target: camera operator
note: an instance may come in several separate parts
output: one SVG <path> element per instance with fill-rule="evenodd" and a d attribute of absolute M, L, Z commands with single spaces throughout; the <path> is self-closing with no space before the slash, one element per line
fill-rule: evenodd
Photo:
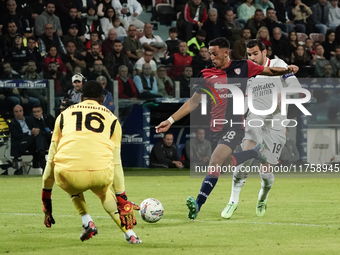
<path fill-rule="evenodd" d="M 72 81 L 73 89 L 71 89 L 67 92 L 67 96 L 61 101 L 60 109 L 63 110 L 70 106 L 71 105 L 76 104 L 81 102 L 82 88 L 82 87 L 85 81 L 86 83 L 86 78 L 80 73 L 78 73 L 72 76 Z"/>

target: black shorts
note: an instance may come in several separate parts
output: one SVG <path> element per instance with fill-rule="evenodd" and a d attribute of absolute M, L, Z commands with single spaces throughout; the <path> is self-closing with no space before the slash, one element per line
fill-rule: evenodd
<path fill-rule="evenodd" d="M 245 130 L 243 129 L 237 129 L 235 130 L 227 130 L 219 132 L 212 133 L 211 136 L 211 140 L 212 150 L 214 150 L 218 144 L 224 144 L 231 148 L 233 152 L 237 146 L 241 144 L 245 134 Z"/>

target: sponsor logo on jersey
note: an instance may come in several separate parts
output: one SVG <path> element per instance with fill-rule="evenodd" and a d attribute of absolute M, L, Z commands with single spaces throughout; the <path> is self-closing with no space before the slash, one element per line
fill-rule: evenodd
<path fill-rule="evenodd" d="M 241 69 L 239 68 L 235 68 L 234 71 L 237 75 L 240 75 L 241 73 Z"/>

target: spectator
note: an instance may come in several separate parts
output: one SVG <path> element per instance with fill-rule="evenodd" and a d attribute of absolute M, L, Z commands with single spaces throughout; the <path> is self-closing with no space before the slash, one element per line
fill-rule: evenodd
<path fill-rule="evenodd" d="M 41 105 L 34 105 L 32 109 L 34 125 L 38 128 L 40 132 L 39 132 L 44 138 L 46 142 L 47 148 L 49 148 L 51 141 L 53 131 L 55 123 L 55 118 L 50 114 L 45 114 Z"/>
<path fill-rule="evenodd" d="M 136 75 L 133 80 L 134 83 L 138 92 L 139 92 L 139 96 L 137 97 L 144 99 L 160 97 L 162 97 L 157 94 L 158 93 L 158 89 L 156 79 L 152 76 L 152 72 L 151 67 L 149 63 L 144 63 L 142 68 L 142 72 L 140 75 Z"/>
<path fill-rule="evenodd" d="M 72 41 L 68 41 L 66 44 L 66 51 L 67 53 L 61 57 L 62 60 L 66 67 L 68 72 L 72 74 L 73 72 L 74 74 L 74 69 L 77 65 L 78 66 L 82 68 L 86 68 L 86 63 L 83 56 L 79 53 L 76 52 L 76 47 L 74 42 Z"/>
<path fill-rule="evenodd" d="M 335 35 L 334 31 L 330 30 L 328 30 L 326 34 L 326 37 L 324 42 L 322 42 L 322 46 L 323 46 L 325 52 L 324 55 L 327 60 L 330 60 L 331 57 L 335 55 L 335 49 L 337 45 L 337 44 L 335 41 Z"/>
<path fill-rule="evenodd" d="M 173 134 L 169 133 L 165 133 L 163 139 L 154 146 L 150 154 L 150 167 L 153 168 L 183 168 L 183 165 L 179 158 L 176 147 L 173 143 Z"/>
<path fill-rule="evenodd" d="M 45 11 L 37 17 L 36 21 L 35 22 L 35 34 L 39 37 L 45 33 L 46 33 L 46 25 L 50 25 L 47 27 L 51 27 L 52 35 L 55 31 L 57 35 L 60 36 L 62 35 L 62 30 L 59 18 L 55 15 L 54 16 L 55 9 L 55 5 L 53 2 L 49 2 L 46 7 Z"/>
<path fill-rule="evenodd" d="M 83 42 L 85 42 L 84 32 L 83 25 L 81 19 L 77 17 L 77 9 L 76 7 L 72 7 L 69 9 L 69 13 L 68 16 L 63 19 L 60 20 L 63 33 L 63 35 L 67 35 L 70 31 L 69 30 L 72 25 L 73 24 L 74 29 L 76 26 L 77 30 L 77 34 L 74 36 L 77 36 Z"/>
<path fill-rule="evenodd" d="M 113 83 L 104 65 L 103 66 L 103 61 L 99 59 L 98 59 L 94 61 L 93 70 L 90 74 L 89 72 L 87 79 L 90 80 L 96 80 L 99 76 L 103 76 L 107 79 L 107 83 L 108 87 L 106 89 L 112 93 Z"/>
<path fill-rule="evenodd" d="M 164 97 L 172 97 L 174 93 L 173 92 L 174 85 L 172 79 L 168 76 L 167 75 L 166 68 L 164 65 L 160 65 L 157 69 L 157 74 L 156 79 L 158 90 L 158 94 L 162 95 Z"/>
<path fill-rule="evenodd" d="M 306 38 L 305 41 L 305 49 L 308 56 L 311 61 L 312 57 L 312 51 L 314 51 L 315 52 L 313 48 L 313 42 L 310 38 Z"/>
<path fill-rule="evenodd" d="M 310 60 L 306 51 L 303 45 L 298 45 L 296 49 L 292 54 L 290 63 L 296 65 L 300 67 L 301 66 L 306 66 L 310 65 Z"/>
<path fill-rule="evenodd" d="M 216 1 L 212 0 L 204 0 L 203 2 L 205 5 L 208 12 L 209 10 L 209 9 L 217 7 L 216 5 L 217 4 L 215 3 L 219 1 L 214 2 Z"/>
<path fill-rule="evenodd" d="M 226 30 L 225 33 L 226 38 L 228 39 L 230 43 L 230 47 L 233 48 L 234 43 L 241 38 L 242 31 L 243 27 L 238 21 L 234 20 L 234 16 L 235 16 L 234 12 L 231 10 L 227 10 L 226 14 L 225 15 L 225 21 L 226 19 L 224 26 Z"/>
<path fill-rule="evenodd" d="M 123 47 L 131 62 L 134 63 L 143 56 L 143 52 L 141 43 L 140 42 L 136 37 L 136 28 L 134 25 L 130 25 L 128 29 L 128 35 L 126 39 L 125 39 L 123 43 Z"/>
<path fill-rule="evenodd" d="M 32 28 L 28 27 L 26 27 L 26 28 L 23 35 L 23 43 L 24 47 L 27 47 L 27 39 L 31 37 L 33 37 L 33 32 Z"/>
<path fill-rule="evenodd" d="M 34 157 L 33 161 L 38 163 L 43 170 L 46 164 L 45 156 L 45 152 L 47 148 L 46 142 L 39 129 L 35 127 L 33 119 L 30 117 L 24 117 L 23 109 L 20 105 L 16 105 L 13 109 L 14 117 L 9 124 L 9 128 L 11 136 L 11 156 L 14 156 L 13 162 L 13 166 L 18 166 L 18 158 L 22 156 L 22 154 L 28 150 L 33 153 Z M 22 172 L 18 173 L 16 174 L 22 174 Z"/>
<path fill-rule="evenodd" d="M 290 53 L 291 54 L 295 52 L 297 48 L 297 47 L 299 44 L 297 37 L 297 33 L 295 31 L 291 31 L 289 34 L 288 38 L 288 42 Z"/>
<path fill-rule="evenodd" d="M 115 80 L 119 81 L 118 82 L 118 90 L 119 98 L 123 98 L 127 99 L 132 98 L 136 98 L 138 97 L 138 93 L 132 79 L 128 78 L 128 67 L 123 65 L 118 68 L 118 75 Z"/>
<path fill-rule="evenodd" d="M 202 0 L 189 0 L 187 4 L 186 4 L 177 21 L 177 28 L 179 32 L 180 36 L 180 40 L 181 39 L 188 41 L 193 37 L 192 30 L 198 31 L 202 28 L 204 22 L 208 19 L 207 11 L 203 2 L 202 4 Z"/>
<path fill-rule="evenodd" d="M 245 28 L 244 30 L 243 28 L 242 36 L 239 40 L 234 43 L 234 47 L 232 53 L 232 59 L 237 60 L 246 59 L 248 58 L 246 54 L 247 53 L 246 48 L 246 43 L 250 40 L 251 36 L 251 33 L 249 29 Z"/>
<path fill-rule="evenodd" d="M 230 10 L 235 11 L 234 7 L 235 5 L 235 0 L 221 0 L 219 1 L 215 1 L 217 2 L 213 5 L 213 9 L 214 8 L 218 10 L 218 16 L 224 21 L 225 16 L 227 11 Z M 207 10 L 208 12 L 208 9 Z"/>
<path fill-rule="evenodd" d="M 193 57 L 186 53 L 188 48 L 186 42 L 181 42 L 179 46 L 179 53 L 175 53 L 174 55 L 169 57 L 165 59 L 161 59 L 162 64 L 172 64 L 172 68 L 170 72 L 170 77 L 173 79 L 183 73 L 184 67 L 190 65 L 191 65 Z M 164 57 L 167 57 L 167 53 L 166 56 Z"/>
<path fill-rule="evenodd" d="M 264 27 L 260 27 L 257 33 L 256 38 L 256 39 L 260 39 L 264 44 L 265 46 L 270 45 L 272 45 L 271 40 L 270 42 L 269 32 L 267 28 L 268 27 L 262 26 Z"/>
<path fill-rule="evenodd" d="M 186 141 L 185 148 L 186 154 L 189 158 L 190 162 L 190 165 L 194 167 L 197 166 L 207 166 L 209 163 L 212 152 L 211 145 L 209 141 L 205 139 L 205 132 L 204 128 L 199 127 L 196 131 L 196 136 Z"/>
<path fill-rule="evenodd" d="M 31 16 L 34 21 L 36 20 L 36 19 L 45 9 L 46 2 L 42 0 L 38 0 L 34 1 L 30 1 L 29 5 L 31 8 L 32 12 Z"/>
<path fill-rule="evenodd" d="M 191 66 L 186 66 L 182 74 L 178 76 L 176 80 L 180 82 L 180 97 L 183 98 L 189 98 L 190 96 L 191 89 L 190 84 L 190 78 L 194 77 L 193 76 L 193 70 Z"/>
<path fill-rule="evenodd" d="M 329 17 L 328 15 L 329 21 L 329 26 L 334 32 L 336 29 L 338 25 L 339 27 L 340 23 L 340 9 L 338 6 L 339 1 L 337 0 L 330 0 L 330 2 L 328 2 L 329 10 Z"/>
<path fill-rule="evenodd" d="M 336 78 L 339 72 L 340 68 L 340 46 L 337 46 L 335 50 L 335 56 L 331 57 L 330 61 L 331 67 L 332 65 L 333 74 Z"/>
<path fill-rule="evenodd" d="M 134 68 L 137 72 L 138 75 L 142 73 L 142 66 L 145 62 L 146 63 L 150 64 L 153 75 L 153 76 L 157 76 L 156 75 L 157 66 L 154 60 L 152 60 L 153 56 L 152 52 L 146 50 L 144 53 L 143 57 L 138 60 L 135 64 Z"/>
<path fill-rule="evenodd" d="M 69 16 L 69 12 L 71 8 L 76 8 L 75 2 L 72 0 L 57 0 L 59 1 L 55 1 L 55 14 L 58 18 L 59 16 L 60 21 L 67 19 Z"/>
<path fill-rule="evenodd" d="M 32 19 L 28 16 L 26 16 L 17 9 L 17 4 L 15 0 L 8 0 L 7 3 L 7 10 L 8 12 L 3 15 L 1 19 L 1 24 L 5 27 L 3 28 L 7 28 L 7 24 L 12 21 L 15 22 L 16 25 L 18 29 L 17 32 L 22 33 L 32 24 Z M 5 29 L 4 33 L 8 32 Z"/>
<path fill-rule="evenodd" d="M 248 19 L 248 20 L 245 27 L 249 29 L 251 32 L 251 38 L 256 38 L 256 35 L 260 27 L 266 26 L 265 22 L 263 20 L 264 17 L 262 11 L 260 10 L 256 10 L 255 13 L 254 18 L 252 18 Z"/>
<path fill-rule="evenodd" d="M 8 50 L 10 48 L 13 46 L 15 38 L 16 37 L 18 28 L 17 27 L 14 21 L 7 23 L 7 34 L 3 35 L 1 38 L 1 49 L 3 50 L 4 54 L 5 56 L 5 54 Z"/>
<path fill-rule="evenodd" d="M 108 36 L 108 34 L 109 30 L 114 28 L 114 24 L 113 26 L 114 21 L 116 18 L 115 12 L 113 7 L 111 6 L 112 7 L 108 7 L 105 11 L 104 17 L 100 19 L 100 23 L 105 37 L 106 39 Z"/>
<path fill-rule="evenodd" d="M 83 83 L 86 81 L 85 77 L 81 74 L 78 73 L 72 76 L 72 84 L 73 88 L 69 90 L 68 91 L 66 96 L 64 98 L 69 100 L 73 103 L 70 104 L 76 104 L 81 102 L 82 90 Z M 65 100 L 63 101 L 65 104 Z"/>
<path fill-rule="evenodd" d="M 315 4 L 311 7 L 312 13 L 311 19 L 313 24 L 317 28 L 320 33 L 325 34 L 329 28 L 329 12 L 330 8 L 329 7 L 327 4 L 327 0 L 318 0 L 318 3 Z"/>
<path fill-rule="evenodd" d="M 286 126 L 286 142 L 282 150 L 282 152 L 280 158 L 282 165 L 286 165 L 297 164 L 300 158 L 300 156 L 295 143 L 294 141 L 290 140 L 289 135 L 289 130 Z"/>
<path fill-rule="evenodd" d="M 117 35 L 117 40 L 119 40 L 123 42 L 124 40 L 127 36 L 125 29 L 121 26 L 120 25 L 120 19 L 118 18 L 116 18 L 113 23 L 113 29 L 116 31 Z"/>
<path fill-rule="evenodd" d="M 43 59 L 42 57 L 39 51 L 38 52 L 38 47 L 36 45 L 37 43 L 34 37 L 28 37 L 27 40 L 27 49 L 29 53 L 33 55 L 36 61 L 37 71 L 39 74 L 42 70 Z"/>
<path fill-rule="evenodd" d="M 100 17 L 104 17 L 105 13 L 108 8 L 112 8 L 112 5 L 111 0 L 105 0 L 100 2 L 97 9 L 98 11 L 97 10 L 97 15 Z"/>
<path fill-rule="evenodd" d="M 286 30 L 286 28 L 285 24 L 283 24 L 279 23 L 274 9 L 270 7 L 268 7 L 266 13 L 266 17 L 263 21 L 265 22 L 266 26 L 267 27 L 269 32 L 269 36 L 272 37 L 273 35 L 273 29 L 277 27 L 281 28 L 281 30 Z"/>
<path fill-rule="evenodd" d="M 21 95 L 18 89 L 17 88 L 11 89 L 13 88 L 2 88 L 1 92 L 0 93 L 2 99 L 5 100 L 8 109 L 13 109 L 14 105 L 21 104 Z M 12 72 L 12 67 L 10 63 L 6 61 L 2 63 L 4 72 L 1 78 L 3 80 L 10 80 L 21 79 L 21 76 Z"/>
<path fill-rule="evenodd" d="M 24 80 L 41 80 L 44 78 L 41 75 L 36 72 L 37 71 L 37 67 L 35 61 L 33 60 L 29 60 L 27 64 L 26 72 L 24 76 L 23 77 Z"/>
<path fill-rule="evenodd" d="M 113 101 L 113 97 L 111 93 L 109 91 L 105 89 L 107 84 L 107 80 L 106 77 L 102 76 L 98 76 L 100 77 L 97 77 L 96 81 L 100 83 L 101 84 L 103 88 L 103 92 L 104 100 L 102 104 L 103 105 L 108 108 L 111 112 L 114 112 L 115 108 L 114 102 Z"/>
<path fill-rule="evenodd" d="M 58 71 L 56 72 L 63 74 L 61 75 L 66 75 L 67 70 L 62 60 L 58 55 L 58 52 L 56 47 L 52 45 L 48 48 L 47 55 L 44 61 L 44 71 L 46 71 L 48 70 L 48 66 L 50 62 L 54 62 L 57 63 L 58 67 Z"/>
<path fill-rule="evenodd" d="M 208 48 L 205 46 L 201 48 L 200 51 L 199 55 L 193 58 L 192 64 L 193 72 L 193 77 L 198 77 L 198 76 L 201 71 L 202 70 L 209 67 L 210 66 L 212 66 L 212 62 L 209 55 Z"/>
<path fill-rule="evenodd" d="M 277 58 L 273 53 L 272 46 L 271 45 L 267 45 L 266 47 L 267 51 L 267 55 L 266 55 L 268 59 L 273 59 Z"/>
<path fill-rule="evenodd" d="M 244 0 L 244 3 L 239 6 L 237 10 L 238 16 L 238 18 L 244 20 L 244 22 L 247 22 L 250 18 L 254 16 L 256 9 L 253 4 L 253 0 Z"/>
<path fill-rule="evenodd" d="M 280 28 L 276 27 L 278 28 L 274 28 L 273 33 L 273 37 L 271 41 L 272 42 L 273 54 L 277 56 L 286 62 L 288 62 L 290 56 L 289 47 L 285 38 L 282 37 L 282 33 Z"/>
<path fill-rule="evenodd" d="M 24 73 L 27 66 L 28 59 L 29 60 L 35 60 L 34 55 L 30 53 L 29 52 L 26 47 L 23 46 L 22 39 L 22 35 L 18 34 L 17 34 L 14 41 L 14 45 L 9 49 L 6 55 L 5 59 L 11 63 L 14 70 L 19 73 Z"/>
<path fill-rule="evenodd" d="M 98 59 L 103 61 L 104 59 L 102 56 L 101 51 L 100 53 L 100 48 L 99 44 L 95 43 L 92 43 L 90 53 L 87 54 L 85 58 L 86 68 L 88 72 L 92 72 L 93 70 L 93 65 L 95 60 L 99 60 Z M 106 69 L 106 73 L 108 73 L 107 71 Z"/>
<path fill-rule="evenodd" d="M 143 9 L 140 3 L 136 0 L 125 1 L 121 0 L 112 0 L 112 5 L 119 17 L 122 23 L 126 23 L 124 25 L 125 29 L 127 29 L 129 25 L 133 25 L 137 28 L 139 29 L 143 28 L 145 24 L 137 18 L 141 13 L 142 13 Z"/>
<path fill-rule="evenodd" d="M 53 45 L 56 46 L 58 51 L 61 55 L 66 54 L 66 50 L 60 38 L 57 34 L 53 32 L 53 28 L 51 24 L 47 23 L 44 28 L 45 32 L 39 37 L 38 42 L 39 51 L 43 57 L 46 55 L 46 52 L 49 47 Z"/>
<path fill-rule="evenodd" d="M 332 66 L 330 64 L 326 64 L 324 67 L 324 78 L 333 78 L 336 76 L 333 76 L 332 71 Z"/>
<path fill-rule="evenodd" d="M 208 11 L 208 20 L 203 24 L 202 29 L 203 30 L 206 32 L 206 36 L 205 40 L 206 44 L 208 44 L 210 40 L 211 40 L 218 37 L 224 37 L 226 33 L 224 25 L 224 23 L 222 20 L 218 19 L 218 15 L 217 10 L 218 9 L 212 8 Z"/>
<path fill-rule="evenodd" d="M 187 43 L 188 48 L 187 52 L 190 56 L 194 57 L 199 54 L 200 49 L 205 46 L 205 43 L 204 43 L 206 36 L 206 32 L 203 30 L 199 30 L 197 33 L 197 35 L 189 40 Z"/>
<path fill-rule="evenodd" d="M 318 77 L 324 77 L 324 66 L 327 64 L 329 64 L 329 62 L 324 56 L 324 49 L 322 45 L 318 45 L 315 49 L 316 53 L 317 54 L 313 55 L 313 59 L 311 62 L 311 64 L 315 66 L 315 76 Z"/>
<path fill-rule="evenodd" d="M 284 26 L 280 28 L 282 29 L 287 33 L 289 33 L 294 30 L 295 26 L 293 21 L 294 19 L 294 17 L 292 13 L 292 7 L 288 5 L 287 0 L 278 0 L 274 2 L 274 3 L 276 14 L 278 21 L 279 22 Z M 300 32 L 305 32 L 305 30 L 303 31 L 299 31 L 302 29 L 304 29 L 304 26 L 300 24 L 295 28 Z"/>
<path fill-rule="evenodd" d="M 75 0 L 75 2 L 78 12 L 78 17 L 79 15 L 83 16 L 86 12 L 87 14 L 87 12 L 89 8 L 90 7 L 94 5 L 94 1 L 92 0 Z"/>
<path fill-rule="evenodd" d="M 86 43 L 85 47 L 88 53 L 90 53 L 91 49 L 91 45 L 94 43 L 99 45 L 100 49 L 101 52 L 102 49 L 99 38 L 99 33 L 97 31 L 93 31 L 91 32 L 90 33 L 90 40 Z"/>
<path fill-rule="evenodd" d="M 113 79 L 115 79 L 118 74 L 118 70 L 119 66 L 123 65 L 127 66 L 129 70 L 129 74 L 133 74 L 133 69 L 128 57 L 123 50 L 123 45 L 121 41 L 116 40 L 113 46 L 113 51 L 105 57 L 104 61 L 106 68 Z"/>
<path fill-rule="evenodd" d="M 66 32 L 64 37 L 63 40 L 64 46 L 68 41 L 72 40 L 75 43 L 76 49 L 77 52 L 83 54 L 81 55 L 86 56 L 86 53 L 84 44 L 81 38 L 79 37 L 78 36 L 78 30 L 79 32 L 78 25 L 73 23 L 71 24 L 70 25 L 67 34 Z"/>
<path fill-rule="evenodd" d="M 179 45 L 180 41 L 177 37 L 178 35 L 178 31 L 176 27 L 171 27 L 169 30 L 169 38 L 164 42 L 167 44 L 168 56 L 172 56 L 174 53 L 178 53 L 179 49 Z"/>
<path fill-rule="evenodd" d="M 102 46 L 102 52 L 104 57 L 109 54 L 109 53 L 113 51 L 113 45 L 117 37 L 117 34 L 115 30 L 114 29 L 110 29 L 109 31 L 108 38 L 103 41 Z"/>
<path fill-rule="evenodd" d="M 90 35 L 91 37 L 92 32 L 97 32 L 98 38 L 96 41 L 98 41 L 99 37 L 103 39 L 105 38 L 103 34 L 102 28 L 100 22 L 97 15 L 96 14 L 97 9 L 96 6 L 92 5 L 90 5 L 87 10 L 87 12 L 85 16 L 82 19 L 83 26 L 85 27 L 84 33 L 84 37 L 88 40 L 91 40 Z M 86 48 L 89 49 L 90 49 L 90 45 Z"/>
<path fill-rule="evenodd" d="M 146 23 L 144 27 L 144 31 L 145 35 L 139 39 L 140 42 L 144 50 L 152 51 L 153 55 L 157 62 L 159 62 L 159 58 L 164 57 L 164 55 L 167 49 L 167 47 L 164 41 L 157 35 L 153 35 L 153 29 L 151 24 L 150 23 Z"/>
<path fill-rule="evenodd" d="M 255 4 L 254 5 L 255 9 L 260 10 L 261 10 L 264 15 L 269 7 L 271 8 L 274 8 L 274 4 L 270 1 L 268 0 L 255 0 Z"/>
<path fill-rule="evenodd" d="M 301 32 L 306 33 L 309 34 L 314 30 L 309 22 L 307 24 L 307 20 L 312 14 L 312 13 L 311 9 L 300 0 L 295 0 L 294 3 L 292 11 L 292 13 L 294 16 L 294 22 L 295 24 L 299 24 L 303 26 L 305 26 L 305 32 L 303 32 L 303 28 L 301 31 Z"/>

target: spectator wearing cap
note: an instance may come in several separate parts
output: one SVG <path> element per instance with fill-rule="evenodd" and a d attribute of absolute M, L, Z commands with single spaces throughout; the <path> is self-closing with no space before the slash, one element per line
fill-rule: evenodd
<path fill-rule="evenodd" d="M 113 101 L 113 97 L 111 93 L 107 90 L 106 89 L 107 81 L 106 77 L 102 76 L 98 76 L 100 77 L 97 77 L 96 81 L 100 83 L 103 88 L 103 90 L 104 102 L 101 104 L 108 108 L 111 112 L 114 112 L 115 108 L 114 102 Z"/>
<path fill-rule="evenodd" d="M 57 34 L 53 32 L 53 27 L 51 24 L 47 23 L 44 28 L 45 32 L 39 37 L 38 42 L 39 52 L 40 50 L 41 55 L 45 57 L 47 51 L 47 47 L 48 48 L 53 45 L 56 46 L 58 51 L 60 55 L 66 54 L 66 50 L 63 43 L 61 39 Z"/>
<path fill-rule="evenodd" d="M 191 38 L 187 43 L 188 48 L 187 52 L 190 56 L 194 57 L 199 54 L 201 47 L 205 46 L 205 43 L 204 43 L 206 36 L 206 32 L 203 30 L 199 30 L 196 36 L 196 37 Z"/>
<path fill-rule="evenodd" d="M 30 17 L 26 16 L 17 9 L 17 4 L 15 0 L 8 0 L 6 5 L 7 9 L 6 13 L 2 15 L 1 19 L 1 23 L 4 27 L 5 28 L 3 32 L 6 33 L 6 29 L 7 25 L 10 21 L 14 21 L 18 29 L 18 31 L 16 32 L 23 33 L 24 33 L 25 29 L 30 26 L 33 22 Z"/>
<path fill-rule="evenodd" d="M 19 73 L 25 73 L 25 70 L 27 66 L 27 62 L 30 60 L 35 60 L 35 59 L 34 55 L 29 52 L 25 46 L 24 48 L 23 43 L 22 44 L 23 39 L 21 34 L 16 34 L 13 46 L 9 49 L 6 55 L 5 60 L 6 60 L 12 63 L 12 66 L 15 71 Z"/>
<path fill-rule="evenodd" d="M 110 29 L 108 34 L 108 38 L 103 41 L 102 46 L 102 52 L 104 57 L 108 55 L 109 53 L 113 51 L 113 45 L 117 37 L 117 34 L 115 30 L 114 29 Z"/>
<path fill-rule="evenodd" d="M 166 54 L 164 59 L 161 59 L 162 64 L 172 64 L 172 68 L 170 73 L 170 77 L 174 79 L 176 77 L 183 73 L 184 67 L 190 65 L 191 65 L 193 57 L 188 54 L 187 52 L 188 48 L 186 42 L 180 42 L 179 47 L 179 53 L 175 53 L 171 56 L 167 58 L 167 54 Z"/>
<path fill-rule="evenodd" d="M 26 48 L 27 46 L 27 38 L 32 37 L 33 35 L 33 33 L 32 28 L 28 27 L 26 27 L 26 28 L 23 35 L 23 44 Z"/>
<path fill-rule="evenodd" d="M 123 43 L 123 47 L 130 60 L 133 64 L 137 62 L 136 61 L 142 57 L 143 57 L 143 53 L 142 46 L 140 42 L 136 37 L 136 28 L 134 25 L 130 25 L 128 29 L 128 33 L 126 38 Z"/>
<path fill-rule="evenodd" d="M 224 23 L 222 19 L 218 19 L 218 14 L 217 9 L 213 8 L 210 8 L 208 12 L 208 20 L 203 24 L 202 29 L 203 30 L 206 32 L 206 36 L 205 41 L 207 44 L 211 40 L 218 37 L 222 37 L 225 36 L 226 30 Z"/>
<path fill-rule="evenodd" d="M 166 66 L 164 65 L 160 65 L 157 69 L 157 76 L 155 77 L 156 79 L 158 90 L 158 94 L 163 96 L 166 97 L 173 97 L 173 91 L 174 85 L 172 80 L 168 75 L 167 77 Z"/>
<path fill-rule="evenodd" d="M 157 35 L 153 35 L 153 28 L 151 24 L 150 23 L 146 23 L 144 27 L 144 31 L 145 35 L 139 39 L 140 42 L 144 50 L 152 51 L 153 55 L 157 62 L 159 62 L 159 58 L 164 57 L 164 55 L 167 49 L 166 43 Z"/>
<path fill-rule="evenodd" d="M 86 79 L 85 78 L 82 74 L 78 74 L 78 73 L 72 76 L 72 82 L 73 88 L 68 91 L 66 96 L 65 99 L 69 99 L 70 100 L 74 103 L 80 103 L 81 101 L 82 89 L 83 83 L 84 83 Z"/>
<path fill-rule="evenodd" d="M 77 52 L 83 54 L 81 55 L 86 56 L 86 52 L 85 47 L 82 40 L 78 35 L 79 28 L 77 24 L 73 23 L 69 25 L 69 28 L 66 36 L 63 37 L 63 41 L 64 45 L 69 41 L 71 40 L 75 43 L 76 49 Z"/>
<path fill-rule="evenodd" d="M 52 27 L 52 33 L 56 32 L 58 36 L 62 36 L 62 31 L 61 27 L 60 20 L 55 14 L 54 16 L 55 9 L 55 5 L 53 2 L 49 2 L 46 7 L 45 11 L 42 14 L 38 16 L 35 22 L 35 33 L 38 37 L 39 36 L 43 35 L 46 31 L 45 30 L 47 24 L 51 25 Z"/>
<path fill-rule="evenodd" d="M 84 32 L 83 25 L 81 19 L 77 17 L 77 12 L 78 12 L 76 7 L 72 7 L 69 9 L 68 16 L 61 20 L 60 20 L 63 33 L 63 35 L 67 35 L 72 24 L 77 25 L 78 31 L 77 36 L 83 41 L 81 42 L 85 42 Z"/>
<path fill-rule="evenodd" d="M 119 98 L 123 98 L 127 99 L 132 98 L 136 98 L 138 97 L 138 93 L 136 89 L 135 85 L 133 82 L 133 80 L 128 77 L 128 67 L 124 65 L 120 65 L 118 69 L 118 76 L 114 79 L 118 81 L 118 90 Z"/>
<path fill-rule="evenodd" d="M 208 19 L 207 11 L 204 3 L 202 3 L 202 0 L 189 0 L 187 4 L 185 5 L 183 10 L 181 13 L 177 22 L 177 27 L 180 34 L 180 39 L 182 39 L 186 41 L 189 41 L 192 37 L 192 32 L 193 30 L 197 31 L 201 30 L 202 27 L 204 22 Z"/>

